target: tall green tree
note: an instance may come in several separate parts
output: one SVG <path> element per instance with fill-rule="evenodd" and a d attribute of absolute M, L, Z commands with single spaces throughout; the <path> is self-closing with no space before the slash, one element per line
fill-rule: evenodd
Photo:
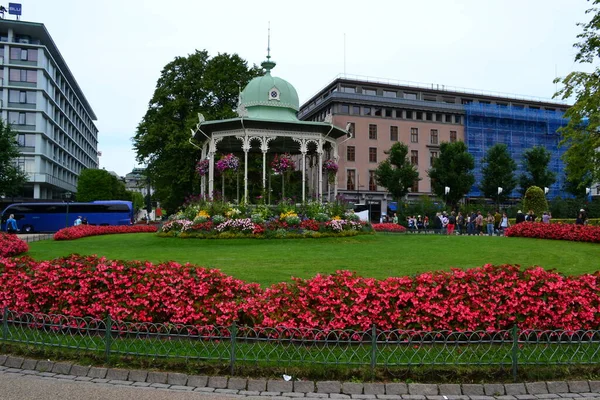
<path fill-rule="evenodd" d="M 522 167 L 525 172 L 521 174 L 519 178 L 520 192 L 523 197 L 528 188 L 532 186 L 536 186 L 542 188 L 551 186 L 556 180 L 556 174 L 548 169 L 551 158 L 551 154 L 546 148 L 539 146 L 535 146 L 523 152 L 523 160 Z"/>
<path fill-rule="evenodd" d="M 555 83 L 562 83 L 562 88 L 554 95 L 563 99 L 575 99 L 573 106 L 568 109 L 565 115 L 569 120 L 568 124 L 560 130 L 562 137 L 562 145 L 567 146 L 563 159 L 566 165 L 565 171 L 570 185 L 575 185 L 584 190 L 586 182 L 600 182 L 600 130 L 600 63 L 600 10 L 596 7 L 600 4 L 600 0 L 592 0 L 593 7 L 585 12 L 591 15 L 590 22 L 577 24 L 584 29 L 577 37 L 579 41 L 573 45 L 577 50 L 575 57 L 575 62 L 581 64 L 588 64 L 593 68 L 592 72 L 573 71 L 565 77 L 555 79 Z"/>
<path fill-rule="evenodd" d="M 115 176 L 102 169 L 86 169 L 81 172 L 78 180 L 76 200 L 82 202 L 86 202 L 98 200 L 126 200 L 131 201 L 131 193 L 127 191 L 123 182 Z"/>
<path fill-rule="evenodd" d="M 0 194 L 11 197 L 18 195 L 21 191 L 23 186 L 28 180 L 28 175 L 16 164 L 16 160 L 20 155 L 18 144 L 16 140 L 16 134 L 6 122 L 0 118 Z"/>
<path fill-rule="evenodd" d="M 375 171 L 376 180 L 378 185 L 385 187 L 395 200 L 400 204 L 400 199 L 407 194 L 415 181 L 419 179 L 419 174 L 416 168 L 407 157 L 408 153 L 408 145 L 397 141 L 386 153 L 388 155 L 387 159 L 380 163 Z"/>
<path fill-rule="evenodd" d="M 440 146 L 440 153 L 439 157 L 434 159 L 432 167 L 428 171 L 428 175 L 432 181 L 432 190 L 437 196 L 446 200 L 447 205 L 455 207 L 458 203 L 470 190 L 475 181 L 475 178 L 472 172 L 474 168 L 474 159 L 472 155 L 468 153 L 467 146 L 463 141 L 458 141 L 453 143 L 443 142 Z M 449 193 L 445 194 L 445 186 L 450 188 Z"/>
<path fill-rule="evenodd" d="M 235 54 L 231 55 L 224 53 L 211 58 L 206 50 L 196 52 L 185 57 L 178 57 L 164 67 L 159 78 L 153 95 L 149 102 L 149 107 L 138 127 L 133 142 L 137 160 L 147 166 L 146 172 L 152 179 L 156 197 L 168 210 L 175 210 L 183 203 L 186 196 L 199 191 L 199 181 L 195 171 L 195 166 L 200 157 L 200 151 L 189 143 L 190 131 L 198 122 L 198 113 L 203 113 L 207 120 L 215 120 L 235 117 L 234 111 L 240 89 L 244 87 L 250 79 L 259 75 L 262 71 L 257 67 L 248 67 L 247 62 Z"/>
<path fill-rule="evenodd" d="M 502 202 L 507 200 L 512 192 L 517 187 L 517 180 L 515 176 L 517 165 L 510 155 L 506 145 L 499 143 L 489 148 L 486 154 L 482 159 L 482 180 L 479 186 L 485 197 L 491 198 Z M 498 195 L 498 186 L 503 189 L 502 193 Z"/>

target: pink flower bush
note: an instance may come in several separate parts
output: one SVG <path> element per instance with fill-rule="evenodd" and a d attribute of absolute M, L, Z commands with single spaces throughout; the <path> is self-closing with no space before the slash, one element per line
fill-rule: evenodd
<path fill-rule="evenodd" d="M 393 223 L 378 223 L 376 224 L 372 224 L 372 226 L 375 231 L 382 232 L 404 232 L 407 230 L 404 226 Z"/>
<path fill-rule="evenodd" d="M 29 250 L 28 244 L 24 241 L 20 239 L 17 235 L 0 232 L 0 256 L 7 257 L 19 255 L 24 253 Z"/>
<path fill-rule="evenodd" d="M 55 233 L 54 240 L 74 240 L 84 237 L 111 234 L 132 233 L 153 232 L 157 232 L 157 227 L 153 225 L 133 225 L 111 226 L 78 225 L 72 227 L 64 228 Z"/>
<path fill-rule="evenodd" d="M 456 269 L 421 274 L 413 277 L 392 277 L 382 280 L 360 277 L 350 271 L 339 271 L 331 275 L 318 275 L 310 279 L 295 279 L 289 283 L 279 283 L 263 290 L 256 284 L 242 282 L 218 271 L 191 265 L 166 262 L 155 265 L 149 262 L 108 260 L 104 258 L 73 255 L 67 258 L 38 262 L 28 257 L 16 258 L 0 257 L 0 306 L 23 312 L 38 312 L 102 318 L 108 313 L 116 320 L 140 322 L 177 323 L 200 326 L 211 325 L 231 325 L 234 321 L 256 327 L 317 328 L 326 331 L 340 329 L 367 330 L 374 324 L 383 331 L 392 329 L 433 331 L 442 330 L 463 331 L 480 330 L 495 331 L 508 329 L 515 325 L 522 329 L 598 330 L 600 326 L 600 273 L 569 277 L 537 267 L 526 268 L 510 265 L 495 266 L 491 265 L 466 270 Z"/>
<path fill-rule="evenodd" d="M 505 230 L 505 236 L 522 237 L 561 240 L 580 241 L 585 242 L 600 243 L 600 227 L 584 225 L 566 224 L 551 224 L 525 222 L 513 225 Z"/>

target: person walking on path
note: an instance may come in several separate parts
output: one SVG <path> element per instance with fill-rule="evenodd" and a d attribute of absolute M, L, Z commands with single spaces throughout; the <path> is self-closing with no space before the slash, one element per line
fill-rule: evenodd
<path fill-rule="evenodd" d="M 488 212 L 486 220 L 487 224 L 487 232 L 488 236 L 493 236 L 494 232 L 494 221 L 495 223 L 494 215 L 491 214 L 491 212 Z"/>
<path fill-rule="evenodd" d="M 504 231 L 510 226 L 509 220 L 507 215 L 506 212 L 503 212 L 499 227 L 499 234 L 502 233 L 500 234 L 504 235 Z"/>
<path fill-rule="evenodd" d="M 6 227 L 7 233 L 12 234 L 16 234 L 18 230 L 17 224 L 15 219 L 14 218 L 14 214 L 10 214 L 9 217 L 6 222 Z"/>

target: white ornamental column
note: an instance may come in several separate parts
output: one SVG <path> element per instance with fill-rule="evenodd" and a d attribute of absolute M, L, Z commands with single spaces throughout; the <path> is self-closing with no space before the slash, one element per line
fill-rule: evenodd
<path fill-rule="evenodd" d="M 320 203 L 322 202 L 322 198 L 323 178 L 323 143 L 320 139 L 317 147 L 318 159 L 318 184 L 317 195 Z"/>
<path fill-rule="evenodd" d="M 202 175 L 200 179 L 201 187 L 201 194 L 203 198 L 206 194 L 206 175 Z M 207 144 L 204 144 L 201 150 L 201 161 L 206 159 L 207 155 Z"/>
<path fill-rule="evenodd" d="M 339 161 L 338 146 L 337 141 L 334 141 L 330 144 L 332 144 L 333 150 L 333 158 L 339 168 Z M 338 185 L 338 173 L 339 169 L 335 172 L 334 179 L 334 199 L 337 199 Z"/>

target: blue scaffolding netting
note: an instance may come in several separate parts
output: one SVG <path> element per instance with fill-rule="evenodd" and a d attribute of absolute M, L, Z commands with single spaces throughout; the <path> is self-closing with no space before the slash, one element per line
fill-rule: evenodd
<path fill-rule="evenodd" d="M 482 179 L 482 160 L 489 148 L 498 143 L 506 144 L 510 154 L 517 164 L 516 177 L 520 176 L 523 171 L 522 163 L 523 159 L 523 153 L 535 146 L 541 146 L 547 149 L 551 155 L 549 169 L 555 173 L 557 180 L 550 188 L 547 198 L 553 198 L 562 194 L 565 181 L 564 164 L 561 158 L 566 149 L 558 146 L 562 136 L 557 131 L 568 123 L 561 111 L 557 111 L 517 108 L 510 106 L 500 106 L 488 104 L 467 104 L 465 108 L 465 141 L 469 151 L 475 159 L 475 183 L 468 196 L 479 197 L 483 195 L 478 186 Z M 519 197 L 515 190 L 510 196 Z"/>

